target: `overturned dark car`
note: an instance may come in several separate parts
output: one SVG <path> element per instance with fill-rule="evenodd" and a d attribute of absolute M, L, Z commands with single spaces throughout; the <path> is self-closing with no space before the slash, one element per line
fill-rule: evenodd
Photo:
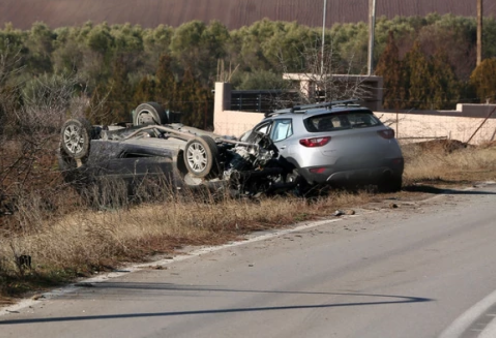
<path fill-rule="evenodd" d="M 241 141 L 233 137 L 220 136 L 214 133 L 176 123 L 169 123 L 170 117 L 158 103 L 148 102 L 138 106 L 134 113 L 133 123 L 124 123 L 106 126 L 92 125 L 84 118 L 70 119 L 64 123 L 61 132 L 59 156 L 59 167 L 66 181 L 79 188 L 83 188 L 105 180 L 124 180 L 130 193 L 146 179 L 157 178 L 170 183 L 174 188 L 206 186 L 225 187 L 242 194 L 253 195 L 260 193 L 268 193 L 297 188 L 297 183 L 292 175 L 292 168 L 278 155 L 278 151 L 268 136 L 254 131 L 249 131 L 243 136 Z"/>

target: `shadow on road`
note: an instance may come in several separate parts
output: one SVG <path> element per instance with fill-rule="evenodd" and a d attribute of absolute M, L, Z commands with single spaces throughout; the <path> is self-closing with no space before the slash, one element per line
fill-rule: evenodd
<path fill-rule="evenodd" d="M 490 191 L 471 190 L 461 189 L 440 188 L 436 187 L 427 185 L 409 185 L 402 188 L 403 191 L 414 192 L 428 193 L 435 194 L 458 195 L 496 195 L 496 192 Z"/>
<path fill-rule="evenodd" d="M 235 313 L 247 313 L 252 312 L 275 311 L 300 310 L 307 309 L 319 309 L 345 307 L 385 305 L 390 305 L 414 303 L 430 302 L 434 300 L 429 298 L 389 295 L 371 294 L 347 293 L 309 292 L 250 290 L 211 289 L 197 288 L 187 288 L 177 287 L 173 288 L 166 284 L 166 288 L 173 290 L 209 291 L 232 292 L 270 293 L 316 294 L 341 296 L 362 297 L 385 298 L 387 299 L 373 301 L 340 303 L 328 304 L 312 304 L 264 307 L 236 308 L 177 311 L 150 313 L 135 313 L 115 314 L 88 316 L 75 316 L 44 318 L 31 318 L 0 321 L 0 325 L 28 324 L 37 323 L 44 323 L 95 320 L 158 317 L 214 314 Z M 141 287 L 149 289 L 149 285 Z"/>

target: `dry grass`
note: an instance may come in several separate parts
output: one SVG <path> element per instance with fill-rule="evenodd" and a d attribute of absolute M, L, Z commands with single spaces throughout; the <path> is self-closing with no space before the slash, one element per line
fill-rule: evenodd
<path fill-rule="evenodd" d="M 63 208 L 59 206 L 56 213 L 45 208 L 36 195 L 26 195 L 17 214 L 9 217 L 18 227 L 0 237 L 0 296 L 18 295 L 30 290 L 48 287 L 73 280 L 77 277 L 90 275 L 96 271 L 110 270 L 126 262 L 144 261 L 157 254 L 171 254 L 178 248 L 187 245 L 220 244 L 254 231 L 285 226 L 300 221 L 328 217 L 338 209 L 351 208 L 373 202 L 380 202 L 385 196 L 367 192 L 335 192 L 319 198 L 308 199 L 285 196 L 256 199 L 235 199 L 227 195 L 218 196 L 206 191 L 184 191 L 177 194 L 168 190 L 153 192 L 162 197 L 158 203 L 120 204 L 111 208 L 97 210 L 73 200 Z M 419 146 L 404 146 L 404 153 L 406 160 L 405 185 L 410 186 L 422 182 L 432 184 L 457 184 L 496 178 L 496 147 L 488 145 L 483 147 L 451 150 L 436 147 L 427 149 Z M 16 258 L 29 254 L 32 258 L 32 270 L 16 263 Z M 394 196 L 402 199 L 415 198 L 419 193 L 404 191 Z M 73 212 L 75 205 L 80 209 Z"/>
<path fill-rule="evenodd" d="M 47 222 L 35 231 L 21 232 L 16 235 L 0 239 L 0 257 L 6 257 L 3 268 L 12 284 L 4 288 L 3 294 L 14 294 L 30 288 L 29 284 L 52 278 L 56 281 L 66 281 L 98 271 L 111 269 L 125 262 L 142 261 L 155 254 L 172 253 L 176 248 L 186 245 L 219 244 L 253 231 L 280 227 L 299 221 L 328 216 L 340 207 L 365 204 L 375 196 L 364 193 L 353 193 L 342 192 L 311 200 L 291 197 L 284 197 L 253 199 L 234 199 L 227 196 L 222 201 L 217 201 L 206 191 L 202 197 L 195 191 L 195 197 L 187 196 L 167 200 L 161 203 L 143 205 L 110 211 L 90 211 L 74 213 L 61 218 L 55 223 Z M 21 255 L 31 255 L 34 269 L 24 269 L 15 264 L 15 258 Z"/>
<path fill-rule="evenodd" d="M 406 163 L 404 177 L 405 185 L 421 182 L 443 182 L 447 183 L 452 182 L 456 184 L 480 181 L 492 180 L 496 179 L 496 146 L 492 146 L 488 144 L 478 147 L 471 146 L 464 148 L 453 149 L 434 145 L 429 148 L 417 145 L 411 145 L 403 146 L 403 151 Z"/>

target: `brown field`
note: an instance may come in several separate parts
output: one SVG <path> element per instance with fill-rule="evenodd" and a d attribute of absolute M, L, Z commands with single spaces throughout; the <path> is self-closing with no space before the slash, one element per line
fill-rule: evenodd
<path fill-rule="evenodd" d="M 48 211 L 35 203 L 26 203 L 17 214 L 8 217 L 25 226 L 5 228 L 0 239 L 0 304 L 8 302 L 8 298 L 23 295 L 32 290 L 37 290 L 65 283 L 103 271 L 108 271 L 130 262 L 144 262 L 157 255 L 170 255 L 185 245 L 214 245 L 238 238 L 257 230 L 280 228 L 302 221 L 333 217 L 334 211 L 366 207 L 372 203 L 387 206 L 393 197 L 401 206 L 401 202 L 422 199 L 434 193 L 442 193 L 442 189 L 470 185 L 474 182 L 496 179 L 496 145 L 488 144 L 478 147 L 459 147 L 459 142 L 453 142 L 458 146 L 429 143 L 403 146 L 406 163 L 403 191 L 395 194 L 377 194 L 372 191 L 347 192 L 337 191 L 321 197 L 309 199 L 287 196 L 250 199 L 235 199 L 223 194 L 214 194 L 210 192 L 172 194 L 165 191 L 160 202 L 126 206 L 118 208 L 91 209 L 81 204 L 80 210 L 74 211 L 75 196 L 65 213 L 58 209 L 57 217 L 46 217 Z M 29 255 L 33 258 L 31 270 L 16 263 L 16 256 Z M 66 200 L 69 195 L 66 191 L 64 196 Z"/>
<path fill-rule="evenodd" d="M 200 20 L 208 23 L 212 20 L 218 20 L 231 29 L 249 25 L 264 18 L 285 21 L 295 21 L 308 26 L 318 27 L 322 26 L 323 0 L 160 0 L 101 0 L 1 0 L 0 25 L 10 22 L 17 28 L 28 29 L 36 21 L 46 22 L 51 28 L 79 25 L 91 20 L 94 24 L 106 21 L 110 24 L 125 23 L 137 24 L 147 28 L 153 28 L 161 24 L 175 27 L 192 20 Z M 476 16 L 476 0 L 382 0 L 377 2 L 377 15 L 391 18 L 398 16 L 424 16 L 430 13 Z M 336 23 L 368 21 L 368 0 L 328 0 L 327 28 Z M 494 0 L 484 0 L 485 16 L 496 16 L 496 9 Z"/>

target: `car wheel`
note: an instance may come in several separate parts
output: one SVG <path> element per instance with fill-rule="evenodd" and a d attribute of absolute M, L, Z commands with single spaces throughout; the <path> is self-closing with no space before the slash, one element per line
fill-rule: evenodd
<path fill-rule="evenodd" d="M 219 155 L 217 146 L 214 140 L 208 136 L 200 136 L 187 142 L 184 152 L 184 161 L 187 169 L 193 177 L 202 178 L 216 176 L 218 173 L 219 166 L 218 157 Z"/>
<path fill-rule="evenodd" d="M 397 192 L 401 190 L 402 186 L 402 177 L 400 176 L 391 176 L 384 178 L 378 185 L 378 190 L 381 192 L 388 193 Z"/>
<path fill-rule="evenodd" d="M 83 118 L 78 118 L 76 119 L 71 119 L 65 122 L 61 131 L 61 149 L 69 156 L 74 159 L 85 159 L 89 154 L 90 143 L 93 132 L 93 128 L 90 122 Z"/>
<path fill-rule="evenodd" d="M 304 177 L 300 175 L 298 169 L 293 169 L 292 173 L 287 174 L 285 182 L 288 183 L 294 183 L 295 185 L 294 189 L 292 191 L 294 195 L 298 197 L 305 196 L 308 191 L 309 187 L 308 183 L 307 182 Z"/>
<path fill-rule="evenodd" d="M 155 102 L 149 102 L 140 104 L 136 109 L 133 119 L 133 126 L 160 124 L 167 124 L 168 120 L 167 115 L 163 107 L 159 104 Z"/>

